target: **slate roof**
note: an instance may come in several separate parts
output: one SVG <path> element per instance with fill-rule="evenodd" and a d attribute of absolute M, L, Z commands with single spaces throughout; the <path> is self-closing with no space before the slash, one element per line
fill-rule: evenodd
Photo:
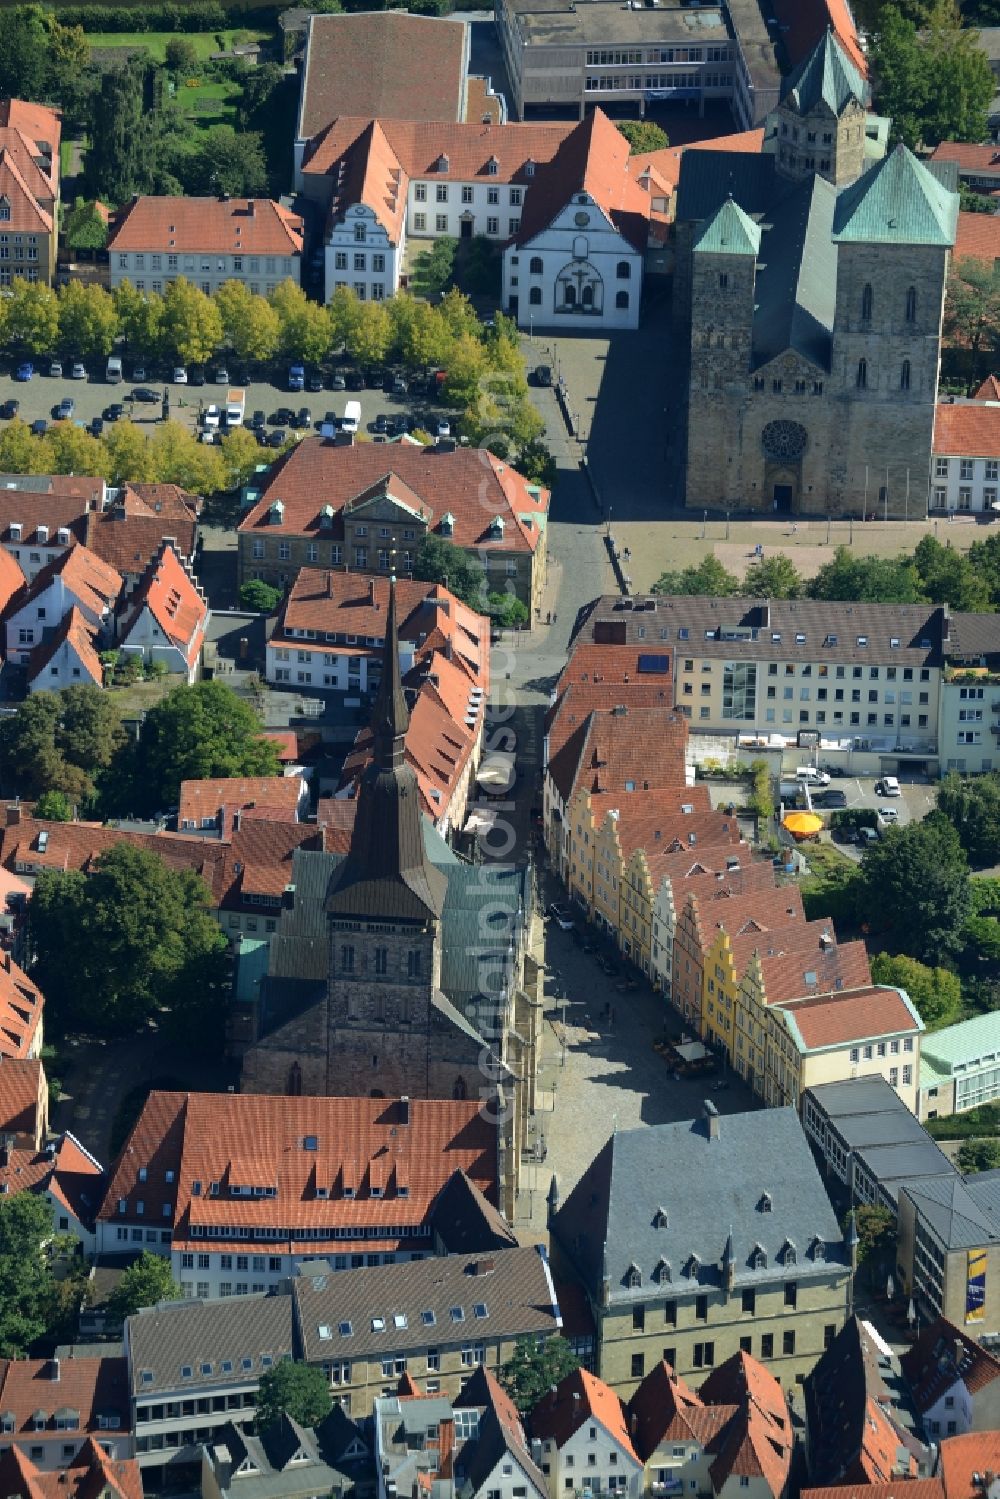
<path fill-rule="evenodd" d="M 786 350 L 792 350 L 821 368 L 829 369 L 836 296 L 837 251 L 830 237 L 837 194 L 835 188 L 819 175 L 811 176 L 780 197 L 769 215 L 769 226 L 762 238 L 755 290 L 755 305 L 751 336 L 751 367 L 758 368 Z"/>
<path fill-rule="evenodd" d="M 677 221 L 701 221 L 709 217 L 726 198 L 732 197 L 750 217 L 761 215 L 769 210 L 777 194 L 788 189 L 788 184 L 777 174 L 774 155 L 722 150 L 703 149 L 696 152 L 685 151 L 681 161 L 676 200 Z"/>
<path fill-rule="evenodd" d="M 975 1174 L 963 1179 L 958 1173 L 904 1183 L 902 1187 L 922 1218 L 934 1231 L 948 1250 L 979 1247 L 1000 1241 L 1000 1169 Z"/>
<path fill-rule="evenodd" d="M 127 1320 L 132 1396 L 143 1398 L 196 1385 L 204 1390 L 216 1385 L 246 1384 L 256 1386 L 264 1370 L 294 1353 L 292 1296 L 288 1293 L 245 1295 L 212 1300 L 178 1301 L 144 1309 Z"/>
<path fill-rule="evenodd" d="M 783 82 L 782 101 L 790 100 L 802 114 L 810 113 L 823 103 L 833 115 L 838 116 L 852 99 L 864 105 L 868 92 L 865 80 L 843 44 L 832 30 L 826 30 L 812 52 Z"/>
<path fill-rule="evenodd" d="M 955 243 L 959 195 L 949 190 L 927 166 L 917 160 L 905 146 L 899 144 L 882 161 L 878 162 L 839 194 L 833 225 L 833 237 L 837 243 L 876 243 L 950 247 Z"/>
<path fill-rule="evenodd" d="M 399 1356 L 433 1345 L 451 1346 L 475 1339 L 513 1339 L 520 1336 L 546 1336 L 560 1331 L 561 1320 L 544 1251 L 537 1246 L 509 1247 L 492 1255 L 451 1255 L 317 1275 L 305 1271 L 292 1281 L 297 1330 L 304 1361 L 315 1364 L 333 1359 Z"/>
<path fill-rule="evenodd" d="M 732 198 L 727 198 L 699 231 L 694 242 L 694 252 L 731 255 L 749 255 L 756 257 L 760 249 L 761 235 L 760 226 L 744 212 Z"/>
<path fill-rule="evenodd" d="M 710 1140 L 706 1118 L 614 1133 L 556 1213 L 553 1231 L 594 1295 L 604 1279 L 609 1282 L 610 1305 L 644 1300 L 667 1273 L 672 1291 L 694 1293 L 701 1287 L 723 1285 L 722 1261 L 729 1233 L 735 1255 L 735 1283 L 751 1287 L 782 1277 L 800 1279 L 843 1274 L 848 1260 L 840 1229 L 795 1110 L 786 1108 L 719 1117 L 717 1137 Z M 766 1253 L 766 1267 L 753 1269 L 752 1256 L 757 1246 Z M 640 1285 L 628 1284 L 633 1266 L 640 1271 Z M 719 1213 L 719 1201 L 726 1201 L 726 1215 Z M 791 1245 L 795 1252 L 794 1266 L 787 1254 Z"/>
<path fill-rule="evenodd" d="M 774 0 L 774 12 L 781 28 L 784 46 L 794 68 L 817 45 L 828 28 L 832 28 L 849 57 L 858 69 L 867 75 L 867 60 L 859 41 L 855 25 L 847 0 Z"/>

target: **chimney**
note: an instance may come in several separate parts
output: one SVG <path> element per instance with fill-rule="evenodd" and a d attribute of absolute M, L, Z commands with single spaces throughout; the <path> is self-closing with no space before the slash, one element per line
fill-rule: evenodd
<path fill-rule="evenodd" d="M 707 1127 L 708 1140 L 718 1139 L 720 1135 L 720 1119 L 717 1109 L 710 1099 L 703 1102 L 703 1112 Z"/>
<path fill-rule="evenodd" d="M 7 808 L 7 827 L 20 825 L 21 820 L 21 809 L 19 805 Z"/>
<path fill-rule="evenodd" d="M 486 1258 L 474 1261 L 469 1266 L 469 1273 L 476 1276 L 483 1276 L 492 1273 L 495 1269 L 495 1260 L 491 1258 Z"/>
<path fill-rule="evenodd" d="M 49 1376 L 52 1381 L 57 1382 L 60 1380 L 60 1362 L 59 1358 L 53 1358 L 49 1360 L 48 1371 Z"/>
<path fill-rule="evenodd" d="M 369 602 L 373 607 L 377 607 L 376 598 L 376 581 L 374 577 L 369 578 Z"/>
<path fill-rule="evenodd" d="M 255 201 L 249 198 L 247 205 L 247 213 L 250 218 L 255 218 Z"/>
<path fill-rule="evenodd" d="M 638 1426 L 638 1419 L 637 1414 L 633 1411 L 630 1416 L 629 1427 L 630 1436 L 634 1438 L 637 1432 Z"/>
<path fill-rule="evenodd" d="M 5 1138 L 0 1145 L 0 1167 L 7 1167 L 10 1163 L 11 1153 L 10 1148 Z"/>
<path fill-rule="evenodd" d="M 333 576 L 331 572 L 327 572 L 326 577 L 326 590 L 325 588 L 326 597 L 332 599 L 334 595 L 333 588 Z"/>
<path fill-rule="evenodd" d="M 400 1124 L 407 1127 L 410 1123 L 410 1101 L 408 1096 L 404 1095 L 400 1098 Z"/>
<path fill-rule="evenodd" d="M 574 1416 L 578 1413 L 580 1404 L 581 1397 L 579 1391 L 573 1391 L 572 1396 Z"/>
<path fill-rule="evenodd" d="M 966 1351 L 964 1343 L 959 1337 L 954 1340 L 954 1359 L 956 1372 L 960 1371 L 964 1360 L 966 1356 Z"/>

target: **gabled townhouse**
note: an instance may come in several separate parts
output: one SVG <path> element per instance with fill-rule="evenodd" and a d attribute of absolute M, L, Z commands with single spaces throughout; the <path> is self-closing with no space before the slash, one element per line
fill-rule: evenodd
<path fill-rule="evenodd" d="M 304 1265 L 292 1282 L 298 1348 L 303 1361 L 323 1368 L 336 1399 L 354 1419 L 370 1415 L 375 1401 L 395 1393 L 397 1382 L 405 1373 L 418 1393 L 455 1400 L 462 1399 L 475 1370 L 495 1374 L 512 1355 L 519 1338 L 539 1342 L 562 1331 L 562 1319 L 545 1251 L 541 1246 L 513 1247 L 488 1254 L 455 1254 L 332 1274 L 322 1261 Z"/>
<path fill-rule="evenodd" d="M 108 242 L 111 289 L 128 280 L 139 290 L 162 292 L 174 280 L 182 277 L 209 295 L 230 279 L 242 282 L 254 293 L 266 294 L 286 279 L 300 285 L 303 235 L 303 219 L 277 201 L 221 195 L 214 197 L 136 197 L 117 215 Z"/>
<path fill-rule="evenodd" d="M 328 1254 L 334 1270 L 407 1260 L 431 1251 L 434 1201 L 453 1171 L 463 1169 L 486 1197 L 497 1202 L 500 1135 L 475 1102 L 293 1096 L 181 1094 L 153 1091 L 109 1175 L 109 1184 L 97 1216 L 99 1253 L 143 1247 L 167 1257 L 186 1297 L 224 1297 L 273 1288 L 305 1258 Z"/>
<path fill-rule="evenodd" d="M 12 1057 L 0 1052 L 0 1134 L 8 1150 L 17 1149 L 38 1151 L 48 1131 L 48 1086 L 42 1062 L 37 1058 Z"/>
<path fill-rule="evenodd" d="M 921 1330 L 915 1344 L 902 1355 L 900 1362 L 928 1438 L 932 1440 L 973 1432 L 1000 1430 L 1000 1361 L 995 1352 L 983 1346 L 968 1331 L 940 1316 Z"/>
<path fill-rule="evenodd" d="M 57 691 L 73 685 L 104 686 L 104 669 L 100 657 L 100 632 L 74 604 L 45 639 L 33 647 L 27 659 L 25 670 L 28 692 Z"/>
<path fill-rule="evenodd" d="M 172 484 L 145 484 L 128 484 L 109 494 L 104 508 L 88 516 L 86 543 L 95 554 L 119 572 L 123 579 L 122 598 L 127 599 L 133 592 L 160 551 L 164 542 L 168 542 L 184 564 L 194 564 L 201 499 Z"/>
<path fill-rule="evenodd" d="M 181 781 L 177 817 L 178 832 L 199 833 L 219 839 L 228 839 L 246 814 L 256 810 L 261 812 L 265 820 L 302 822 L 309 807 L 308 782 L 300 775 L 217 778 Z"/>
<path fill-rule="evenodd" d="M 206 631 L 210 615 L 207 600 L 188 563 L 184 562 L 169 542 L 163 542 L 157 555 L 136 587 L 118 624 L 119 650 L 123 655 L 140 657 L 145 666 L 159 664 L 171 675 L 178 675 L 190 685 L 200 674 Z"/>
<path fill-rule="evenodd" d="M 36 575 L 24 593 L 13 600 L 4 617 L 6 658 L 16 665 L 29 666 L 32 649 L 48 640 L 74 606 L 85 624 L 100 635 L 110 635 L 113 611 L 122 583 L 121 576 L 83 545 L 66 547 Z"/>
<path fill-rule="evenodd" d="M 796 887 L 783 886 L 736 895 L 714 892 L 704 895 L 689 893 L 677 919 L 673 955 L 672 1003 L 696 1029 L 699 1035 L 705 1035 L 707 1026 L 707 1000 L 716 1008 L 715 986 L 726 978 L 722 965 L 709 965 L 709 956 L 718 940 L 754 939 L 767 931 L 788 927 L 805 921 L 801 895 Z M 722 998 L 722 1034 L 727 1018 L 732 1028 L 732 1000 L 728 1010 Z"/>
<path fill-rule="evenodd" d="M 152 1484 L 192 1465 L 200 1465 L 202 1444 L 214 1443 L 230 1423 L 247 1432 L 255 1419 L 259 1383 L 263 1374 L 295 1354 L 291 1297 L 287 1292 L 273 1295 L 249 1294 L 218 1301 L 190 1300 L 144 1308 L 126 1320 L 124 1331 L 125 1366 L 129 1372 L 126 1392 L 129 1423 L 135 1435 L 135 1455 L 146 1482 Z"/>
<path fill-rule="evenodd" d="M 668 710 L 673 704 L 670 654 L 649 655 L 636 646 L 613 646 L 578 640 L 557 679 L 545 717 L 543 745 L 543 823 L 546 845 L 553 860 L 558 860 L 561 850 L 561 827 L 578 759 L 572 746 L 562 753 L 569 739 L 583 731 L 589 714 L 606 712 L 623 703 L 633 708 L 661 707 Z"/>
<path fill-rule="evenodd" d="M 933 437 L 930 509 L 949 513 L 960 512 L 992 516 L 1000 506 L 1000 402 L 984 400 L 961 400 L 953 397 L 936 405 Z"/>
<path fill-rule="evenodd" d="M 615 1132 L 561 1204 L 557 1186 L 550 1193 L 549 1231 L 554 1273 L 558 1281 L 574 1274 L 585 1286 L 597 1323 L 597 1373 L 623 1396 L 632 1396 L 653 1364 L 665 1359 L 682 1377 L 701 1376 L 741 1351 L 761 1359 L 787 1389 L 809 1370 L 844 1323 L 856 1247 L 846 1244 L 796 1112 L 789 1108 L 720 1116 L 709 1101 L 702 1119 Z"/>
<path fill-rule="evenodd" d="M 766 1008 L 767 1034 L 764 1077 L 755 1077 L 755 1089 L 768 1103 L 798 1106 L 806 1088 L 828 1081 L 878 1075 L 884 1076 L 909 1108 L 915 1112 L 917 1078 L 923 1022 L 904 989 L 866 984 L 851 990 L 846 986 L 833 992 L 782 1002 Z"/>
<path fill-rule="evenodd" d="M 80 1244 L 84 1255 L 94 1255 L 96 1248 L 95 1227 L 96 1215 L 107 1183 L 103 1166 L 69 1131 L 59 1136 L 46 1140 L 42 1131 L 38 1142 L 21 1146 L 0 1145 L 0 1194 L 6 1196 L 27 1190 L 45 1198 L 52 1207 L 54 1232 L 72 1235 Z"/>
<path fill-rule="evenodd" d="M 643 1465 L 634 1448 L 622 1403 L 615 1391 L 595 1375 L 581 1368 L 566 1376 L 538 1402 L 530 1414 L 529 1425 L 533 1440 L 541 1444 L 541 1469 L 547 1475 L 549 1499 L 561 1499 L 565 1491 L 617 1494 L 634 1499 L 642 1492 Z"/>
<path fill-rule="evenodd" d="M 22 476 L 0 474 L 0 545 L 19 565 L 29 584 L 33 582 L 39 572 L 75 542 L 86 544 L 91 515 L 99 512 L 107 499 L 107 485 L 102 478 L 72 475 Z"/>
<path fill-rule="evenodd" d="M 132 1457 L 110 1457 L 101 1442 L 89 1437 L 68 1465 L 54 1472 L 45 1472 L 18 1446 L 10 1446 L 0 1456 L 0 1487 L 9 1499 L 99 1499 L 144 1499 L 139 1468 Z"/>
<path fill-rule="evenodd" d="M 17 1059 L 34 1059 L 40 1057 L 43 1041 L 43 1023 L 44 995 L 7 953 L 1 953 L 0 958 L 0 1058 Z"/>
<path fill-rule="evenodd" d="M 14 278 L 50 285 L 54 282 L 57 252 L 60 175 L 61 112 L 40 104 L 12 98 L 0 101 L 0 286 L 9 286 Z"/>
<path fill-rule="evenodd" d="M 650 929 L 650 977 L 652 985 L 669 999 L 672 994 L 674 942 L 679 914 L 690 895 L 701 898 L 710 896 L 720 888 L 735 894 L 752 890 L 769 890 L 776 886 L 771 860 L 754 858 L 752 847 L 741 841 L 710 846 L 703 840 L 696 848 L 637 850 L 630 862 L 625 876 L 633 890 L 635 907 L 642 913 Z"/>
<path fill-rule="evenodd" d="M 203 1444 L 201 1462 L 201 1499 L 242 1499 L 243 1495 L 259 1496 L 262 1490 L 272 1499 L 312 1499 L 320 1493 L 330 1499 L 341 1499 L 355 1490 L 355 1475 L 339 1470 L 323 1442 L 321 1428 L 305 1428 L 284 1412 L 270 1427 L 252 1436 L 231 1421 L 222 1427 L 210 1444 Z"/>
<path fill-rule="evenodd" d="M 370 443 L 343 445 L 324 437 L 306 438 L 273 465 L 256 499 L 238 526 L 239 583 L 256 577 L 285 589 L 301 567 L 349 567 L 351 571 L 408 578 L 424 535 L 445 538 L 477 560 L 486 572 L 487 591 L 513 591 L 535 620 L 546 581 L 548 493 L 484 449 L 456 447 L 453 443 L 394 445 L 390 448 Z"/>
<path fill-rule="evenodd" d="M 9 1360 L 0 1364 L 0 1454 L 15 1446 L 45 1473 L 67 1468 L 90 1438 L 99 1442 L 109 1457 L 120 1460 L 133 1455 L 126 1361 L 123 1357 L 100 1357 Z"/>
<path fill-rule="evenodd" d="M 919 1437 L 919 1424 L 897 1360 L 871 1325 L 854 1315 L 828 1344 L 805 1379 L 806 1460 L 810 1483 L 814 1486 L 887 1484 L 895 1480 L 929 1477 L 933 1466 L 933 1450 L 925 1447 Z"/>

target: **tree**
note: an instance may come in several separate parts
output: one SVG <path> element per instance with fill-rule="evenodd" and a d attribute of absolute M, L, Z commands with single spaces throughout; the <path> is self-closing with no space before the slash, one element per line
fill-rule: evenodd
<path fill-rule="evenodd" d="M 530 616 L 527 606 L 513 593 L 501 592 L 491 592 L 487 598 L 487 611 L 490 618 L 499 628 L 521 628 L 529 622 Z"/>
<path fill-rule="evenodd" d="M 665 131 L 652 121 L 642 120 L 625 120 L 616 122 L 618 129 L 629 143 L 632 154 L 662 150 L 669 146 L 669 139 Z"/>
<path fill-rule="evenodd" d="M 74 207 L 66 216 L 64 232 L 64 238 L 68 246 L 77 251 L 100 251 L 106 247 L 109 229 L 107 221 L 97 208 L 94 201 L 77 197 Z"/>
<path fill-rule="evenodd" d="M 105 467 L 99 471 L 104 473 L 110 483 L 117 485 L 124 481 L 153 482 L 155 478 L 155 456 L 152 446 L 143 431 L 133 422 L 125 420 L 111 424 L 105 428 L 101 441 L 105 456 Z"/>
<path fill-rule="evenodd" d="M 72 820 L 73 814 L 73 806 L 68 797 L 63 792 L 55 790 L 48 790 L 39 797 L 34 808 L 34 816 L 41 820 L 61 822 L 68 822 Z"/>
<path fill-rule="evenodd" d="M 101 85 L 94 98 L 92 112 L 91 144 L 86 159 L 87 178 L 93 195 L 114 203 L 126 203 L 133 195 L 147 193 L 152 186 L 155 157 L 151 118 L 147 113 L 145 100 L 147 63 L 130 59 L 126 64 L 108 69 L 102 76 Z"/>
<path fill-rule="evenodd" d="M 411 368 L 424 368 L 441 364 L 445 358 L 450 336 L 442 318 L 430 303 L 403 292 L 393 297 L 388 304 L 393 327 L 393 345 L 404 364 Z"/>
<path fill-rule="evenodd" d="M 53 1319 L 57 1299 L 55 1282 L 47 1255 L 47 1247 L 53 1236 L 53 1215 L 51 1206 L 45 1198 L 28 1191 L 0 1198 L 0 1358 L 24 1358 L 33 1343 L 48 1329 Z"/>
<path fill-rule="evenodd" d="M 858 1236 L 858 1246 L 857 1253 L 859 1266 L 874 1259 L 880 1260 L 894 1252 L 896 1240 L 896 1227 L 894 1215 L 886 1208 L 876 1205 L 864 1205 L 854 1209 L 855 1225 Z M 848 1233 L 848 1224 L 845 1218 L 844 1233 Z"/>
<path fill-rule="evenodd" d="M 82 27 L 78 25 L 62 25 L 52 13 L 46 13 L 45 20 L 47 35 L 47 89 L 49 97 L 59 101 L 64 117 L 64 131 L 67 120 L 81 125 L 86 122 L 97 81 L 91 67 L 90 44 Z"/>
<path fill-rule="evenodd" d="M 937 0 L 922 24 L 903 13 L 897 5 L 884 5 L 876 22 L 869 51 L 873 75 L 877 80 L 877 102 L 880 112 L 892 118 L 892 136 L 913 149 L 918 145 L 934 146 L 944 139 L 979 141 L 987 135 L 987 108 L 993 93 L 993 82 L 985 54 L 978 47 L 974 33 L 962 27 L 954 0 Z"/>
<path fill-rule="evenodd" d="M 257 1428 L 262 1434 L 285 1414 L 303 1426 L 313 1427 L 319 1424 L 331 1409 L 332 1402 L 328 1380 L 320 1367 L 291 1361 L 286 1359 L 264 1372 L 260 1379 L 257 1400 Z"/>
<path fill-rule="evenodd" d="M 217 124 L 200 133 L 195 150 L 177 154 L 172 162 L 188 195 L 228 193 L 233 196 L 255 196 L 265 191 L 267 186 L 267 168 L 261 133 L 252 131 L 239 132 L 230 124 Z"/>
<path fill-rule="evenodd" d="M 25 422 L 19 418 L 15 418 L 0 432 L 0 472 L 19 474 L 43 474 L 52 471 L 52 451 L 48 439 L 35 437 Z"/>
<path fill-rule="evenodd" d="M 148 294 L 135 288 L 130 281 L 124 281 L 112 292 L 121 333 L 130 349 L 151 357 L 160 351 L 162 339 L 163 309 L 163 298 L 157 293 Z"/>
<path fill-rule="evenodd" d="M 799 598 L 803 592 L 804 581 L 791 559 L 785 553 L 774 553 L 747 567 L 742 592 L 750 596 L 779 600 Z"/>
<path fill-rule="evenodd" d="M 673 594 L 711 596 L 732 596 L 739 591 L 738 581 L 734 575 L 728 572 L 713 554 L 707 554 L 697 566 L 690 566 L 680 571 L 665 572 L 652 587 L 653 594 Z"/>
<path fill-rule="evenodd" d="M 974 915 L 966 923 L 964 930 L 966 962 L 985 963 L 996 965 L 1000 960 L 1000 922 L 995 917 Z"/>
<path fill-rule="evenodd" d="M 62 420 L 54 424 L 47 436 L 47 443 L 51 453 L 51 471 L 62 474 L 102 473 L 104 466 L 104 451 L 102 443 L 72 421 Z"/>
<path fill-rule="evenodd" d="M 520 1414 L 527 1415 L 547 1391 L 579 1367 L 579 1361 L 568 1342 L 563 1337 L 555 1336 L 538 1343 L 534 1338 L 519 1338 L 510 1357 L 498 1371 L 499 1381 L 515 1403 Z"/>
<path fill-rule="evenodd" d="M 936 796 L 937 806 L 955 829 L 971 865 L 978 867 L 988 867 L 1000 862 L 1000 776 L 994 773 L 968 779 L 951 772 L 938 785 Z"/>
<path fill-rule="evenodd" d="M 154 1306 L 159 1302 L 180 1299 L 183 1293 L 172 1274 L 169 1260 L 159 1255 L 144 1250 L 135 1262 L 124 1271 L 107 1301 L 107 1314 L 112 1323 L 119 1324 L 142 1308 Z"/>
<path fill-rule="evenodd" d="M 279 284 L 269 295 L 268 299 L 280 321 L 280 350 L 287 358 L 320 362 L 329 351 L 332 333 L 331 321 L 325 309 L 307 298 L 303 290 L 289 279 Z"/>
<path fill-rule="evenodd" d="M 131 845 L 117 844 L 99 857 L 92 873 L 50 870 L 39 875 L 30 901 L 29 917 L 40 982 L 59 1024 L 67 1029 L 91 1028 L 104 1034 L 127 1034 L 170 1011 L 180 1030 L 184 1021 L 197 1024 L 199 1037 L 220 1017 L 224 991 L 226 941 L 211 913 L 209 889 L 192 869 L 170 870 L 159 855 Z"/>
<path fill-rule="evenodd" d="M 174 420 L 159 424 L 152 438 L 147 440 L 154 477 L 158 482 L 175 483 L 191 492 L 206 495 L 222 490 L 226 485 L 226 471 L 220 448 L 200 443 L 192 431 Z"/>
<path fill-rule="evenodd" d="M 222 342 L 223 332 L 222 318 L 214 300 L 184 277 L 178 277 L 169 281 L 163 298 L 162 337 L 164 344 L 184 363 L 200 364 L 207 362 Z"/>
<path fill-rule="evenodd" d="M 199 61 L 197 49 L 193 41 L 188 36 L 178 36 L 170 39 L 166 44 L 164 51 L 164 58 L 167 69 L 173 73 L 193 76 L 198 72 Z"/>
<path fill-rule="evenodd" d="M 99 284 L 85 284 L 74 280 L 65 284 L 58 293 L 59 341 L 64 350 L 82 357 L 97 356 L 105 357 L 111 353 L 118 330 L 118 316 L 113 299 L 107 290 Z"/>
<path fill-rule="evenodd" d="M 137 778 L 132 790 L 135 806 L 151 810 L 177 803 L 181 780 L 272 775 L 280 769 L 274 745 L 261 737 L 261 726 L 253 710 L 226 685 L 216 680 L 177 687 L 147 712 L 139 737 L 136 760 Z"/>
<path fill-rule="evenodd" d="M 414 561 L 413 576 L 418 579 L 442 584 L 471 608 L 482 609 L 486 586 L 484 570 L 479 563 L 450 541 L 428 534 L 420 542 Z"/>
<path fill-rule="evenodd" d="M 238 489 L 252 478 L 262 461 L 262 453 L 254 433 L 244 427 L 237 427 L 224 434 L 219 445 L 219 449 L 225 468 L 225 487 L 232 490 Z"/>
<path fill-rule="evenodd" d="M 5 786 L 30 799 L 52 791 L 62 792 L 74 804 L 93 795 L 96 783 L 116 758 L 125 737 L 118 708 L 113 699 L 96 686 L 80 684 L 56 693 L 34 693 L 11 715 L 0 722 L 0 776 Z"/>
<path fill-rule="evenodd" d="M 31 283 L 18 278 L 13 281 L 6 302 L 6 329 L 8 339 L 27 354 L 40 355 L 56 347 L 59 333 L 59 305 L 55 290 L 41 282 Z"/>
<path fill-rule="evenodd" d="M 897 949 L 923 961 L 956 953 L 962 947 L 962 930 L 972 909 L 967 860 L 954 827 L 941 813 L 933 812 L 921 822 L 885 829 L 881 839 L 865 851 L 861 865 L 861 909 L 878 932 L 886 934 Z"/>
<path fill-rule="evenodd" d="M 271 614 L 277 609 L 282 597 L 281 590 L 258 579 L 249 579 L 242 584 L 239 592 L 240 604 L 244 608 L 266 614 Z"/>
<path fill-rule="evenodd" d="M 0 96 L 37 100 L 45 98 L 48 71 L 48 37 L 43 9 L 37 4 L 11 6 L 0 11 Z"/>
<path fill-rule="evenodd" d="M 1000 1140 L 991 1139 L 964 1140 L 957 1153 L 956 1162 L 959 1170 L 966 1175 L 1000 1168 Z"/>
<path fill-rule="evenodd" d="M 367 301 L 359 304 L 348 333 L 347 348 L 352 357 L 360 363 L 368 365 L 381 365 L 386 360 L 392 341 L 392 323 L 388 309 L 384 302 Z"/>
<path fill-rule="evenodd" d="M 845 546 L 838 546 L 831 561 L 825 564 L 808 584 L 806 590 L 809 597 L 827 600 L 899 603 L 913 603 L 922 601 L 920 578 L 911 560 L 905 557 L 887 559 L 874 556 L 857 557 Z"/>
<path fill-rule="evenodd" d="M 985 371 L 987 357 L 997 346 L 1000 336 L 1000 275 L 993 264 L 966 257 L 954 265 L 947 284 L 943 330 L 945 342 L 963 346 L 970 351 L 973 378 Z"/>
<path fill-rule="evenodd" d="M 243 360 L 260 363 L 271 360 L 278 350 L 281 334 L 281 324 L 277 311 L 263 296 L 252 294 L 245 282 L 227 281 L 215 293 L 214 301 L 221 318 L 224 333 L 237 357 Z"/>
<path fill-rule="evenodd" d="M 957 975 L 942 967 L 932 967 L 905 955 L 880 952 L 871 958 L 871 974 L 874 982 L 903 989 L 916 1007 L 927 1029 L 932 1031 L 954 1023 L 961 1017 L 962 1005 L 961 983 Z"/>
<path fill-rule="evenodd" d="M 414 256 L 414 283 L 422 296 L 427 296 L 444 292 L 452 283 L 459 240 L 449 236 L 440 236 L 429 248 Z"/>
<path fill-rule="evenodd" d="M 927 534 L 921 540 L 913 553 L 913 562 L 920 577 L 924 593 L 931 602 L 939 604 L 947 603 L 953 609 L 971 613 L 990 612 L 992 608 L 990 589 L 987 583 L 967 557 L 957 551 L 949 544 L 942 545 L 934 536 Z"/>

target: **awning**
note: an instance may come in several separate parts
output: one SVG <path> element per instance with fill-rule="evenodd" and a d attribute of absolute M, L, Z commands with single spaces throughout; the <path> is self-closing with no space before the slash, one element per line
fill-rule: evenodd
<path fill-rule="evenodd" d="M 513 784 L 516 776 L 513 755 L 496 753 L 485 757 L 479 767 L 476 778 L 479 785 L 491 792 L 507 792 Z"/>

